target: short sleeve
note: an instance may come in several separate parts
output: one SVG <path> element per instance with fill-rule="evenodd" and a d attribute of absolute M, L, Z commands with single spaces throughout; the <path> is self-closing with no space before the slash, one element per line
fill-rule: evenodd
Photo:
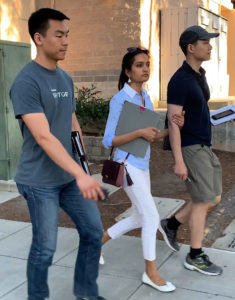
<path fill-rule="evenodd" d="M 71 79 L 72 89 L 72 113 L 76 112 L 76 100 L 74 94 L 74 87 L 72 79 L 70 78 Z"/>
<path fill-rule="evenodd" d="M 72 103 L 72 113 L 76 112 L 76 102 L 73 94 Z"/>
<path fill-rule="evenodd" d="M 185 78 L 175 77 L 173 76 L 170 81 L 168 85 L 167 92 L 167 103 L 169 104 L 173 104 L 177 105 L 184 106 L 186 101 L 188 92 L 187 85 L 187 81 Z"/>
<path fill-rule="evenodd" d="M 13 84 L 10 91 L 10 97 L 12 101 L 13 105 L 14 112 L 16 119 L 20 119 L 22 114 L 38 113 L 42 113 L 44 112 L 40 99 L 40 92 L 38 87 L 37 86 L 27 82 L 23 81 L 20 81 Z"/>

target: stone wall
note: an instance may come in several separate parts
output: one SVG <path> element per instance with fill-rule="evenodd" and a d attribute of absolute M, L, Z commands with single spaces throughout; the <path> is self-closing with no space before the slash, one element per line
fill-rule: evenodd
<path fill-rule="evenodd" d="M 228 122 L 223 124 L 215 126 L 212 127 L 212 133 L 213 135 L 212 144 L 221 144 L 235 146 L 235 124 L 231 123 L 232 122 Z"/>
<path fill-rule="evenodd" d="M 212 145 L 219 144 L 223 143 L 222 144 L 235 146 L 235 124 L 230 122 L 228 122 L 223 124 L 215 126 L 212 126 Z M 159 128 L 162 129 L 164 128 L 164 123 L 166 111 L 159 111 L 160 117 L 160 121 Z"/>
<path fill-rule="evenodd" d="M 83 136 L 84 141 L 87 153 L 89 163 L 90 162 L 96 162 L 103 161 L 108 158 L 110 153 L 110 149 L 106 149 L 102 144 L 102 141 L 103 137 L 89 136 Z"/>
<path fill-rule="evenodd" d="M 110 149 L 107 149 L 103 147 L 102 142 L 103 137 L 84 136 L 84 140 L 88 156 L 88 160 L 91 162 L 96 162 L 103 161 L 108 158 L 110 153 Z M 235 146 L 235 124 L 233 123 L 228 122 L 217 126 L 213 126 L 212 129 L 212 143 L 213 145 L 218 144 L 222 144 L 230 146 Z M 164 127 L 164 123 L 166 111 L 158 111 L 159 115 L 160 113 L 159 129 L 163 129 Z"/>

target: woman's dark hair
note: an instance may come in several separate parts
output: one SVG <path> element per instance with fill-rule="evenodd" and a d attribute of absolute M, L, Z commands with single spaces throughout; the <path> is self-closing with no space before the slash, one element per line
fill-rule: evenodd
<path fill-rule="evenodd" d="M 122 68 L 119 79 L 118 85 L 118 89 L 121 90 L 126 82 L 128 82 L 128 76 L 127 76 L 125 71 L 127 70 L 131 70 L 132 64 L 133 66 L 135 56 L 138 54 L 143 53 L 149 56 L 149 50 L 146 49 L 141 47 L 131 47 L 126 50 L 128 51 L 124 56 L 122 62 Z"/>
<path fill-rule="evenodd" d="M 44 36 L 45 36 L 47 31 L 49 27 L 49 19 L 62 21 L 66 19 L 70 20 L 68 17 L 61 12 L 60 11 L 49 8 L 43 8 L 33 12 L 28 21 L 28 27 L 29 33 L 33 41 L 34 41 L 34 34 L 37 32 Z"/>

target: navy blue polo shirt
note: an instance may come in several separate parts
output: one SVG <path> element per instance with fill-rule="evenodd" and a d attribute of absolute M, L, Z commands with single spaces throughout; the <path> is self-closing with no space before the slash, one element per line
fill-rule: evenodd
<path fill-rule="evenodd" d="M 182 106 L 185 111 L 185 122 L 183 127 L 181 130 L 181 143 L 182 147 L 197 144 L 211 145 L 211 131 L 210 114 L 208 105 L 208 101 L 210 97 L 210 93 L 208 85 L 206 79 L 205 74 L 205 70 L 202 68 L 200 68 L 200 73 L 194 71 L 188 63 L 185 60 L 182 67 L 177 70 L 170 80 L 168 85 L 167 98 L 167 103 Z M 199 84 L 198 79 L 204 87 L 204 92 Z"/>

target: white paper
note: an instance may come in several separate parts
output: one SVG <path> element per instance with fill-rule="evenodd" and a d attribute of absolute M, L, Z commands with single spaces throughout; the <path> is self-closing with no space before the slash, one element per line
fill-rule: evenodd
<path fill-rule="evenodd" d="M 233 119 L 235 119 L 235 105 L 230 105 L 219 109 L 212 112 L 210 112 L 211 122 L 214 125 L 219 125 L 219 124 L 227 122 Z M 211 117 L 218 114 L 219 113 L 221 113 L 229 110 L 232 110 L 234 113 L 224 117 L 220 118 L 216 120 Z"/>

